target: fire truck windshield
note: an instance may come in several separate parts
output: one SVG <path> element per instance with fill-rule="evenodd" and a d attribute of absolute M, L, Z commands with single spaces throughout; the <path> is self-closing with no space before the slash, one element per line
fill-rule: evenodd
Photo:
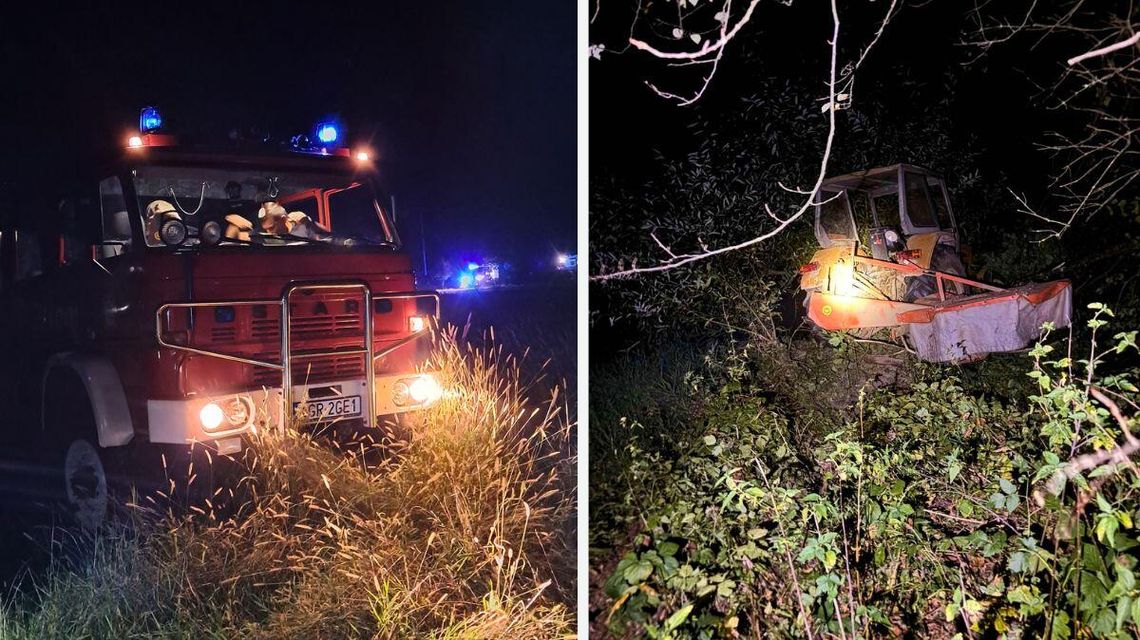
<path fill-rule="evenodd" d="M 193 246 L 199 244 L 199 232 L 210 222 L 217 222 L 221 230 L 220 243 L 251 246 L 278 246 L 298 244 L 359 244 L 399 246 L 399 239 L 393 224 L 381 205 L 371 182 L 343 176 L 292 171 L 173 166 L 147 166 L 132 171 L 146 244 L 151 247 L 172 245 Z"/>

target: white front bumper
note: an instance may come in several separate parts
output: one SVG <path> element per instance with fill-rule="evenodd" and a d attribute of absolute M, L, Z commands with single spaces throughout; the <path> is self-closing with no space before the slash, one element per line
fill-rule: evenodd
<path fill-rule="evenodd" d="M 184 444 L 226 440 L 228 449 L 233 447 L 232 441 L 237 440 L 237 451 L 241 443 L 236 437 L 254 428 L 278 428 L 281 424 L 282 394 L 280 388 L 265 388 L 248 392 L 200 396 L 183 400 L 147 400 L 149 441 L 153 443 Z M 434 374 L 402 374 L 376 375 L 373 415 L 389 415 L 423 409 L 433 404 L 434 399 L 419 404 L 408 402 L 397 405 L 395 387 L 397 382 Z M 223 406 L 237 399 L 243 399 L 254 409 L 243 424 L 233 426 L 225 424 L 217 430 L 207 431 L 199 418 L 202 407 L 213 402 Z M 366 396 L 364 380 L 347 380 L 317 384 L 293 386 L 293 403 L 303 402 L 310 397 Z"/>

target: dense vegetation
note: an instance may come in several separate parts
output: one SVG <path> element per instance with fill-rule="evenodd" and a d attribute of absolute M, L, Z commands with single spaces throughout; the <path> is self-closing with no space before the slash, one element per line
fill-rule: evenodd
<path fill-rule="evenodd" d="M 386 454 L 363 442 L 336 449 L 297 432 L 257 434 L 244 459 L 247 474 L 237 487 L 238 503 L 222 512 L 207 508 L 195 513 L 155 513 L 153 501 L 139 501 L 132 525 L 63 546 L 51 571 L 31 576 L 31 592 L 8 603 L 0 615 L 0 638 L 265 638 L 406 637 L 535 639 L 564 636 L 573 628 L 575 484 L 574 428 L 570 401 L 555 388 L 520 377 L 519 361 L 499 349 L 474 349 L 460 344 L 453 334 L 445 338 L 434 356 L 449 391 L 443 400 L 414 422 L 404 441 L 384 444 Z"/>
<path fill-rule="evenodd" d="M 850 371 L 870 355 L 862 344 L 805 344 L 793 358 L 779 350 L 710 350 L 702 362 L 695 348 L 674 348 L 666 358 L 634 354 L 593 375 L 591 397 L 593 625 L 619 634 L 642 629 L 651 637 L 863 637 L 909 635 L 917 637 L 1134 637 L 1140 630 L 1140 595 L 1135 582 L 1137 477 L 1130 462 L 1106 456 L 1115 446 L 1134 442 L 1110 411 L 1137 400 L 1130 375 L 1096 373 L 1113 356 L 1135 353 L 1136 333 L 1112 330 L 1110 310 L 1100 307 L 1091 318 L 1103 345 L 1075 345 L 1069 357 L 1065 340 L 1036 348 L 1030 356 L 1002 356 L 964 371 L 908 363 L 903 386 L 878 389 L 871 376 L 854 386 Z M 640 393 L 617 397 L 600 393 L 600 389 L 625 387 Z M 853 405 L 843 408 L 843 389 L 855 392 Z"/>
<path fill-rule="evenodd" d="M 1132 461 L 1138 406 L 1140 292 L 1134 258 L 1140 251 L 1140 195 L 1127 188 L 1093 216 L 1045 242 L 1010 190 L 1036 184 L 1035 202 L 1048 202 L 1050 167 L 1025 154 L 1025 166 L 1002 166 L 1000 149 L 1025 143 L 1000 136 L 980 140 L 971 114 L 984 94 L 967 73 L 907 60 L 913 49 L 901 48 L 861 79 L 853 107 L 843 112 L 829 175 L 906 161 L 944 173 L 975 277 L 1006 286 L 1069 277 L 1075 289 L 1074 328 L 1050 333 L 1036 348 L 959 367 L 919 363 L 884 332 L 875 342 L 813 331 L 802 322 L 795 272 L 816 247 L 807 219 L 764 244 L 660 274 L 592 283 L 590 398 L 590 627 L 599 636 L 673 639 L 746 637 L 1127 638 L 1140 636 L 1140 592 L 1135 577 L 1140 541 L 1134 526 L 1140 477 Z M 804 187 L 816 171 L 826 125 L 818 110 L 819 80 L 773 71 L 781 61 L 753 62 L 748 50 L 762 50 L 767 33 L 740 44 L 736 71 L 723 72 L 700 104 L 658 120 L 654 162 L 635 171 L 600 160 L 591 164 L 591 264 L 594 274 L 665 259 L 660 243 L 679 255 L 741 242 L 773 227 L 764 205 L 783 216 L 801 196 L 779 186 Z M 908 24 L 904 30 L 931 38 L 929 30 Z"/>

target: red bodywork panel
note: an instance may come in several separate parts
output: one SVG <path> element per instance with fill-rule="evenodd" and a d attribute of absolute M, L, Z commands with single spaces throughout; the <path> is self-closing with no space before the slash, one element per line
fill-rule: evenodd
<path fill-rule="evenodd" d="M 135 425 L 146 425 L 146 399 L 181 399 L 207 393 L 238 392 L 281 386 L 280 371 L 157 346 L 155 335 L 155 311 L 166 303 L 280 300 L 283 290 L 292 282 L 354 281 L 367 283 L 373 296 L 416 289 L 408 255 L 389 252 L 331 252 L 279 247 L 270 249 L 222 248 L 198 254 L 143 254 L 123 271 L 122 294 L 131 301 L 121 316 L 109 318 L 107 351 L 120 372 Z M 247 305 L 234 305 L 232 322 L 221 322 L 212 309 L 195 309 L 192 329 L 188 309 L 172 309 L 166 339 L 172 343 L 280 363 L 280 306 L 274 303 L 261 309 Z M 354 294 L 294 295 L 292 309 L 291 352 L 362 345 L 361 312 L 348 306 L 361 298 Z M 379 351 L 410 335 L 407 316 L 418 315 L 415 300 L 406 299 L 378 305 L 373 316 L 374 348 Z M 349 356 L 298 362 L 294 365 L 294 385 L 363 377 L 363 357 Z M 414 341 L 377 360 L 375 373 L 414 371 L 423 359 Z"/>
<path fill-rule="evenodd" d="M 903 312 L 922 309 L 921 305 L 895 301 L 835 295 L 819 291 L 810 291 L 807 296 L 808 317 L 816 324 L 824 329 L 834 331 L 868 327 L 886 327 L 899 325 L 898 315 Z"/>
<path fill-rule="evenodd" d="M 1031 304 L 1037 305 L 1055 297 L 1071 284 L 1068 280 L 1027 285 L 1010 289 L 958 298 L 952 298 L 899 314 L 898 318 L 901 323 L 929 323 L 939 313 L 996 304 L 1023 297 Z"/>

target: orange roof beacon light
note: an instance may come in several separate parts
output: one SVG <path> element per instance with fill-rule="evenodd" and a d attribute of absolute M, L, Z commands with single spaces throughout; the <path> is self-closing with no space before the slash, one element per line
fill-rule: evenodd
<path fill-rule="evenodd" d="M 907 338 L 921 360 L 941 362 L 967 362 L 992 353 L 1018 350 L 1039 339 L 1043 323 L 1062 328 L 1071 323 L 1071 285 L 1066 279 L 1005 289 L 967 278 L 959 232 L 943 177 L 920 166 L 897 164 L 829 178 L 822 183 L 815 201 L 815 234 L 821 248 L 799 270 L 808 318 L 821 329 L 866 335 L 886 327 Z M 870 222 L 869 229 L 857 229 L 855 211 L 862 211 L 860 223 Z"/>
<path fill-rule="evenodd" d="M 137 135 L 133 135 L 128 138 L 128 147 L 133 148 L 138 148 L 143 146 L 143 140 L 141 136 Z"/>
<path fill-rule="evenodd" d="M 369 162 L 371 158 L 370 153 L 366 150 L 358 150 L 355 155 L 357 161 L 362 162 Z"/>

